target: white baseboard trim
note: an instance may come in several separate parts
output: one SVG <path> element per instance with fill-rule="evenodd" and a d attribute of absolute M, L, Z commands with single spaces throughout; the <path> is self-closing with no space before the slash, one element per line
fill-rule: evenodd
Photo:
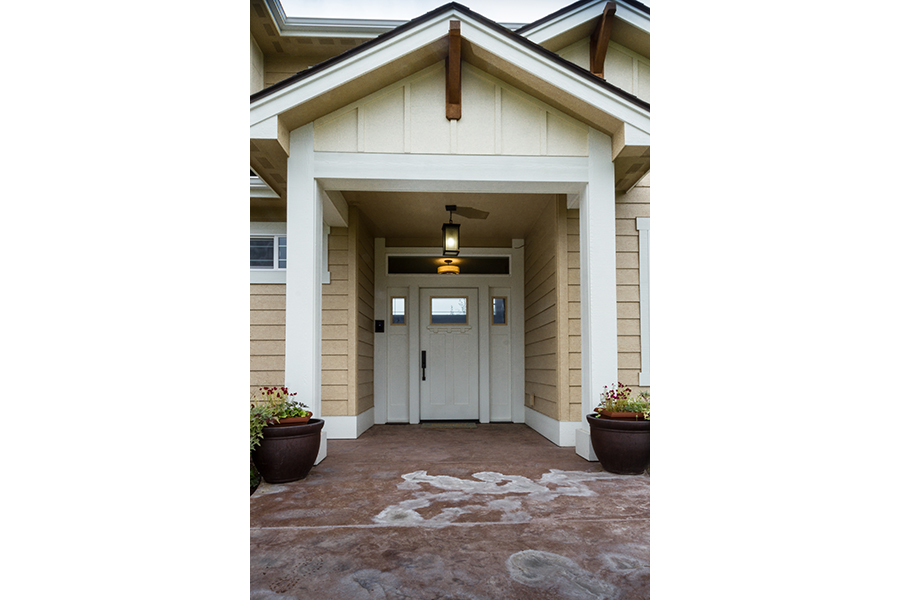
<path fill-rule="evenodd" d="M 525 423 L 530 427 L 558 446 L 563 447 L 572 447 L 576 446 L 576 432 L 581 426 L 581 422 L 568 422 L 558 421 L 540 413 L 530 408 L 525 407 Z"/>
<path fill-rule="evenodd" d="M 375 410 L 372 408 L 357 416 L 328 416 L 322 417 L 325 422 L 324 428 L 329 439 L 356 439 L 365 431 L 375 424 Z"/>
<path fill-rule="evenodd" d="M 593 449 L 591 442 L 589 429 L 582 429 L 580 428 L 575 432 L 576 436 L 576 454 L 589 461 L 599 461 Z"/>

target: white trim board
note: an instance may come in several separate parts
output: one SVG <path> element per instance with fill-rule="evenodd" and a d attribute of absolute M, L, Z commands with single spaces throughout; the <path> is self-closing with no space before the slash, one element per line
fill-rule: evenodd
<path fill-rule="evenodd" d="M 558 421 L 540 413 L 528 407 L 525 407 L 525 423 L 530 427 L 558 446 L 563 447 L 572 447 L 576 446 L 576 432 L 581 426 L 580 421 Z"/>
<path fill-rule="evenodd" d="M 356 439 L 364 432 L 375 424 L 375 409 L 371 408 L 361 414 L 356 416 L 325 416 L 321 417 L 325 422 L 325 428 L 328 432 L 328 438 L 333 439 Z"/>

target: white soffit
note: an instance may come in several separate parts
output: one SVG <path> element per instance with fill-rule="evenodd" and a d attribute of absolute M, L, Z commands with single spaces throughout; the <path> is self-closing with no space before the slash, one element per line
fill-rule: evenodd
<path fill-rule="evenodd" d="M 349 84 L 384 65 L 399 61 L 421 49 L 439 44 L 448 33 L 448 20 L 460 20 L 462 37 L 467 41 L 541 79 L 579 100 L 593 106 L 623 123 L 628 123 L 640 130 L 650 133 L 650 118 L 649 111 L 602 87 L 546 56 L 537 52 L 450 6 L 450 8 L 417 25 L 334 64 L 264 96 L 251 103 L 250 118 L 251 126 L 292 110 L 341 86 Z"/>

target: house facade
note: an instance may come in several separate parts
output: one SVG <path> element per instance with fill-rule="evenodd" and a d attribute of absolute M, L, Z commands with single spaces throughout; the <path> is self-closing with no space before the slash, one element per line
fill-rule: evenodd
<path fill-rule="evenodd" d="M 451 420 L 525 423 L 555 443 L 594 461 L 586 420 L 607 387 L 620 381 L 639 391 L 650 387 L 649 321 L 650 9 L 635 0 L 575 2 L 531 24 L 498 24 L 457 3 L 446 4 L 408 22 L 286 17 L 278 0 L 251 0 L 250 211 L 250 391 L 265 385 L 286 385 L 325 422 L 320 461 L 327 453 L 327 439 L 354 439 L 374 424 Z M 445 248 L 444 224 L 459 225 L 457 247 Z"/>

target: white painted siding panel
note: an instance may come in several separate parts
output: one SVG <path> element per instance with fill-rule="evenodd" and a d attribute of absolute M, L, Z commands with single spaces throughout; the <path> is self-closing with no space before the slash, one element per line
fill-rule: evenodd
<path fill-rule="evenodd" d="M 317 152 L 324 150 L 346 152 L 358 152 L 358 109 L 353 109 L 321 123 L 316 129 L 314 147 Z"/>
<path fill-rule="evenodd" d="M 462 117 L 458 122 L 458 138 L 457 153 L 462 154 L 495 154 L 496 91 L 497 86 L 492 82 L 475 74 L 475 69 L 462 69 Z"/>
<path fill-rule="evenodd" d="M 404 151 L 404 92 L 402 86 L 369 102 L 364 105 L 364 147 L 366 152 L 387 153 L 400 153 Z"/>
<path fill-rule="evenodd" d="M 445 106 L 446 101 L 445 90 L 445 72 L 443 64 L 425 70 L 422 75 L 409 81 L 410 99 L 411 153 L 450 153 L 450 123 L 446 118 L 446 110 L 438 110 L 436 106 Z"/>

